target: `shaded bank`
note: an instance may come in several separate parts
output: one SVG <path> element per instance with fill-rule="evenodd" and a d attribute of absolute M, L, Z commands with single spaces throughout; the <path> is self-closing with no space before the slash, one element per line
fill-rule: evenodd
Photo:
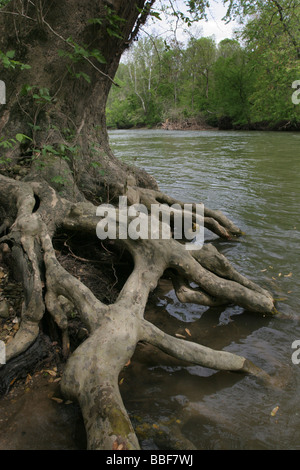
<path fill-rule="evenodd" d="M 287 120 L 282 120 L 275 122 L 270 121 L 250 122 L 246 124 L 235 124 L 230 117 L 224 116 L 218 119 L 212 119 L 211 121 L 199 120 L 193 118 L 189 119 L 177 120 L 166 119 L 164 122 L 160 122 L 153 126 L 145 126 L 145 124 L 129 125 L 130 124 L 119 123 L 114 127 L 109 125 L 108 130 L 152 129 L 171 130 L 177 130 L 182 131 L 187 130 L 191 131 L 212 130 L 257 131 L 271 131 L 286 132 L 284 131 L 296 132 L 300 131 L 300 122 L 295 123 Z"/>

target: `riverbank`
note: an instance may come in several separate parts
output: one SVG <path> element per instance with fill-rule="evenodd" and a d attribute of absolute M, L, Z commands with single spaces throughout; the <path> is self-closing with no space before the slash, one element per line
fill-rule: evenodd
<path fill-rule="evenodd" d="M 232 122 L 231 118 L 225 116 L 218 120 L 214 126 L 202 120 L 193 119 L 182 119 L 176 120 L 166 119 L 166 121 L 157 124 L 153 126 L 145 126 L 144 124 L 133 126 L 124 126 L 120 124 L 116 127 L 108 127 L 109 130 L 135 130 L 142 129 L 176 131 L 206 131 L 210 130 L 217 131 L 231 130 L 238 131 L 251 131 L 300 132 L 300 123 L 292 123 L 291 121 L 283 120 L 277 122 L 263 121 L 251 123 L 240 124 L 236 124 Z"/>
<path fill-rule="evenodd" d="M 155 128 L 166 130 L 195 130 L 199 131 L 204 130 L 218 130 L 218 127 L 215 127 L 208 124 L 203 120 L 200 121 L 195 119 L 173 120 L 167 119 L 166 121 L 160 124 Z"/>

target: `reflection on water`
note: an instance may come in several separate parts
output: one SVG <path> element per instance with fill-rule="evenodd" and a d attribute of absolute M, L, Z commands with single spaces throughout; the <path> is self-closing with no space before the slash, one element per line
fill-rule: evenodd
<path fill-rule="evenodd" d="M 212 371 L 173 360 L 153 348 L 138 346 L 132 365 L 127 369 L 122 391 L 125 402 L 140 433 L 143 448 L 165 448 L 172 442 L 192 443 L 197 449 L 300 449 L 300 365 L 293 365 L 291 358 L 293 341 L 300 338 L 298 293 L 300 289 L 299 265 L 300 135 L 295 133 L 229 132 L 191 132 L 139 130 L 135 131 L 111 131 L 110 136 L 112 148 L 117 156 L 127 162 L 144 168 L 155 177 L 163 191 L 185 202 L 202 202 L 210 208 L 223 210 L 246 234 L 244 238 L 231 242 L 219 240 L 207 233 L 220 251 L 224 253 L 241 272 L 270 290 L 278 300 L 277 307 L 281 314 L 275 318 L 268 318 L 248 312 L 234 306 L 223 309 L 180 304 L 170 286 L 163 285 L 157 291 L 158 301 L 148 307 L 147 318 L 172 335 L 178 333 L 186 336 L 186 340 L 198 342 L 216 349 L 224 349 L 247 357 L 270 373 L 277 376 L 281 386 L 274 388 L 267 387 L 254 378 L 230 373 Z M 155 434 L 143 433 L 141 423 L 147 423 Z M 169 429 L 169 441 L 164 441 L 162 436 Z M 275 406 L 279 407 L 275 416 L 270 415 Z"/>

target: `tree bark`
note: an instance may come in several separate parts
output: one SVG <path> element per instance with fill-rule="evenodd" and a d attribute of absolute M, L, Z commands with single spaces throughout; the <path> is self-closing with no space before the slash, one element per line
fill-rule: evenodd
<path fill-rule="evenodd" d="M 138 12 L 144 8 L 147 12 L 152 2 L 143 0 L 135 1 L 115 0 L 108 2 L 102 0 L 97 2 L 90 0 L 83 3 L 78 0 L 53 1 L 50 8 L 44 5 L 40 12 L 42 2 L 11 0 L 0 16 L 0 26 L 1 32 L 0 51 L 16 50 L 15 59 L 31 66 L 29 70 L 9 69 L 1 71 L 1 78 L 6 84 L 8 106 L 0 106 L 0 132 L 3 137 L 12 138 L 19 132 L 33 139 L 24 144 L 16 146 L 8 152 L 8 157 L 31 156 L 38 157 L 45 147 L 51 145 L 58 151 L 61 144 L 77 150 L 64 156 L 70 159 L 75 179 L 81 190 L 103 200 L 112 199 L 126 190 L 127 182 L 148 187 L 157 187 L 156 182 L 144 171 L 128 167 L 115 158 L 109 147 L 105 115 L 106 102 L 122 54 L 137 34 L 136 27 L 145 20 L 145 14 Z M 50 96 L 43 99 L 46 89 Z M 100 21 L 94 24 L 89 20 Z"/>
<path fill-rule="evenodd" d="M 9 139 L 19 132 L 31 138 L 7 150 L 6 156 L 9 160 L 0 175 L 0 201 L 2 213 L 0 241 L 10 247 L 14 264 L 18 267 L 25 294 L 19 331 L 7 347 L 7 365 L 1 371 L 9 370 L 13 360 L 30 349 L 38 339 L 44 313 L 49 313 L 61 331 L 64 350 L 68 355 L 68 311 L 75 309 L 88 332 L 88 337 L 70 356 L 66 364 L 61 384 L 63 394 L 79 402 L 84 418 L 89 449 L 139 449 L 139 444 L 121 397 L 118 385 L 119 374 L 134 352 L 138 342 L 147 342 L 180 359 L 208 367 L 250 373 L 268 380 L 267 375 L 245 358 L 170 337 L 144 319 L 144 311 L 149 295 L 165 272 L 169 270 L 179 301 L 209 305 L 237 304 L 246 309 L 266 314 L 276 313 L 271 294 L 238 273 L 211 244 L 190 253 L 179 240 L 142 240 L 118 239 L 114 241 L 114 249 L 127 252 L 133 260 L 133 269 L 114 303 L 105 304 L 77 277 L 68 272 L 58 260 L 53 241 L 56 233 L 82 234 L 91 238 L 95 246 L 101 246 L 95 231 L 100 218 L 95 215 L 98 202 L 116 202 L 119 196 L 127 196 L 129 204 L 140 203 L 150 209 L 152 204 L 178 205 L 183 208 L 183 201 L 177 201 L 160 192 L 155 180 L 144 172 L 120 163 L 110 151 L 105 122 L 105 103 L 122 53 L 135 37 L 153 2 L 120 0 L 103 1 L 54 0 L 49 7 L 38 2 L 13 0 L 0 15 L 1 38 L 0 50 L 17 49 L 16 59 L 31 64 L 31 70 L 7 69 L 3 76 L 8 88 L 7 106 L 0 108 L 1 135 Z M 241 231 L 219 211 L 205 208 L 203 223 L 209 230 L 226 239 L 241 235 Z M 41 88 L 49 90 L 50 101 L 33 97 Z M 100 63 L 85 51 L 99 50 L 106 60 Z M 23 84 L 38 85 L 38 89 L 25 93 Z M 64 48 L 71 56 L 59 57 L 56 52 Z M 109 33 L 113 13 L 116 29 Z M 85 50 L 78 57 L 78 44 Z M 61 151 L 61 145 L 68 147 L 68 151 Z M 83 73 L 89 76 L 89 82 L 83 78 Z M 88 19 L 99 19 L 91 24 Z"/>

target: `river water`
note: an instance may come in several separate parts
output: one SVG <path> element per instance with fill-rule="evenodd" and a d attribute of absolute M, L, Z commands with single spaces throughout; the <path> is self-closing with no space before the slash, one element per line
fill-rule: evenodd
<path fill-rule="evenodd" d="M 253 377 L 225 372 L 217 372 L 197 366 L 187 365 L 174 361 L 154 350 L 141 346 L 126 373 L 121 389 L 125 403 L 136 426 L 144 449 L 165 448 L 173 440 L 178 446 L 186 440 L 199 449 L 300 449 L 300 366 L 296 349 L 292 347 L 293 342 L 300 339 L 300 307 L 299 302 L 300 280 L 299 254 L 300 224 L 300 137 L 300 133 L 191 131 L 130 130 L 110 132 L 110 143 L 116 155 L 126 162 L 144 168 L 157 179 L 161 190 L 185 202 L 201 202 L 213 209 L 220 209 L 245 232 L 245 236 L 235 241 L 221 241 L 208 232 L 206 236 L 242 273 L 272 292 L 277 301 L 278 317 L 267 317 L 246 311 L 234 305 L 224 308 L 210 308 L 178 302 L 169 284 L 163 282 L 157 290 L 157 300 L 148 308 L 147 317 L 171 334 L 182 333 L 188 338 L 214 348 L 232 351 L 250 359 L 279 380 L 279 387 L 267 387 Z"/>

